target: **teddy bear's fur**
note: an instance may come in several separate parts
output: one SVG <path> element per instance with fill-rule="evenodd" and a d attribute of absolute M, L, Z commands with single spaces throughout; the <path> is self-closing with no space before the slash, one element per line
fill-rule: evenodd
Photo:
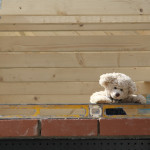
<path fill-rule="evenodd" d="M 136 86 L 134 82 L 132 81 L 130 77 L 124 74 L 120 73 L 108 73 L 100 76 L 99 84 L 105 88 L 105 90 L 103 91 L 93 93 L 93 94 L 90 98 L 90 102 L 93 103 L 136 103 L 145 104 L 146 102 L 146 100 L 144 96 L 140 95 L 133 95 L 136 91 Z"/>

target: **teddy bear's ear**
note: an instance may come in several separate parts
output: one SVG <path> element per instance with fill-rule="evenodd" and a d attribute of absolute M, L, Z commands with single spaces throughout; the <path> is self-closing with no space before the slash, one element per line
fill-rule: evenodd
<path fill-rule="evenodd" d="M 129 83 L 129 89 L 128 93 L 129 95 L 133 94 L 137 91 L 136 84 L 132 81 L 130 82 Z"/>
<path fill-rule="evenodd" d="M 106 88 L 108 84 L 113 82 L 115 78 L 113 74 L 114 73 L 106 73 L 108 74 L 104 74 L 100 76 L 99 84 L 105 88 L 105 86 Z"/>

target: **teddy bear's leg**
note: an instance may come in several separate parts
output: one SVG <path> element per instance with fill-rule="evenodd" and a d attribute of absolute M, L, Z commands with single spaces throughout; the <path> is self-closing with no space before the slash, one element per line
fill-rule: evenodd
<path fill-rule="evenodd" d="M 105 94 L 105 92 L 101 91 L 102 92 L 97 92 L 93 93 L 93 94 L 90 98 L 90 102 L 93 103 L 112 103 L 112 100 L 108 98 Z"/>
<path fill-rule="evenodd" d="M 129 95 L 129 100 L 128 98 L 129 102 L 133 103 L 137 103 L 144 104 L 146 103 L 146 100 L 144 96 L 140 95 L 131 95 L 130 97 Z"/>

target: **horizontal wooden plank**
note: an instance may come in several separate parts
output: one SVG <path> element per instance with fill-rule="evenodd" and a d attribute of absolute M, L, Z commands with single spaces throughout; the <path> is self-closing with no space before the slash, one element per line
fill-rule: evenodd
<path fill-rule="evenodd" d="M 90 95 L 41 95 L 37 94 L 35 95 L 0 95 L 0 104 L 77 104 L 90 103 L 89 98 L 90 100 Z"/>
<path fill-rule="evenodd" d="M 4 0 L 2 4 L 2 9 L 1 7 L 0 14 L 3 15 L 90 15 L 111 15 L 115 14 L 122 15 L 129 15 L 134 14 L 132 15 L 145 14 L 150 14 L 149 4 L 150 0 L 143 0 L 141 4 L 140 0 L 133 1 L 127 2 L 129 1 L 124 1 L 118 0 L 120 1 L 110 0 L 106 0 L 108 1 L 102 0 L 98 1 L 96 0 L 90 1 L 92 0 L 81 0 L 83 1 L 77 0 L 56 0 L 58 1 L 53 0 L 49 1 L 49 0 L 40 1 L 40 0 L 33 1 L 29 0 L 23 1 L 25 0 L 14 0 L 8 1 L 10 0 Z"/>
<path fill-rule="evenodd" d="M 70 95 L 74 94 L 75 95 L 89 95 L 96 91 L 99 91 L 104 89 L 97 83 L 99 82 L 28 82 L 30 83 L 25 82 L 19 83 L 20 82 L 15 82 L 13 83 L 1 83 L 0 86 L 0 94 L 4 95 L 8 94 L 9 95 L 13 94 L 14 95 L 19 94 L 28 95 L 45 94 L 64 95 L 62 94 L 66 95 L 66 94 Z M 150 91 L 150 82 L 146 83 L 142 82 L 138 82 L 140 83 L 137 83 L 138 91 L 138 93 L 144 94 L 148 94 Z"/>
<path fill-rule="evenodd" d="M 139 93 L 146 94 L 150 93 L 150 82 L 142 82 L 138 84 L 137 83 L 137 88 Z"/>
<path fill-rule="evenodd" d="M 24 95 L 29 94 L 56 94 L 61 95 L 66 94 L 70 95 L 69 94 L 79 95 L 82 94 L 84 95 L 92 93 L 97 89 L 101 89 L 98 83 L 92 82 L 33 82 L 27 83 L 25 82 L 21 83 L 17 83 L 13 82 L 15 83 L 1 83 L 0 86 L 0 94 L 26 94 Z"/>
<path fill-rule="evenodd" d="M 61 95 L 38 95 L 40 94 L 32 95 L 0 95 L 0 104 L 79 104 L 90 103 L 89 98 L 90 100 L 91 93 L 88 94 L 90 95 L 66 95 L 68 94 L 64 95 L 65 94 Z M 147 95 L 148 94 L 143 95 L 146 97 Z"/>
<path fill-rule="evenodd" d="M 8 67 L 28 67 L 60 67 L 77 67 L 75 68 L 84 67 L 104 67 L 102 68 L 109 67 L 143 67 L 150 66 L 150 62 L 149 55 L 150 57 L 150 52 L 146 51 L 138 52 L 130 52 L 126 51 L 128 52 L 84 52 L 86 53 L 81 52 L 77 52 L 71 53 L 73 52 L 36 52 L 38 53 L 30 52 L 24 52 L 26 53 L 18 52 L 1 52 L 0 55 L 0 66 L 1 68 Z"/>
<path fill-rule="evenodd" d="M 129 31 L 111 31 L 92 31 L 88 30 L 90 31 L 0 31 L 0 38 L 5 37 L 12 37 L 12 35 L 15 39 L 18 35 L 20 38 L 18 40 L 25 36 L 26 37 L 42 37 L 46 39 L 46 36 L 48 39 L 48 37 L 52 38 L 53 37 L 58 37 L 58 39 L 63 36 L 64 38 L 68 36 L 69 36 L 71 40 L 71 38 L 76 36 L 80 38 L 80 36 L 88 36 L 88 37 L 92 36 L 94 38 L 98 38 L 98 36 L 102 38 L 102 36 L 114 36 L 115 39 L 115 36 L 132 36 L 132 38 L 138 38 L 139 35 L 144 37 L 141 38 L 145 38 L 147 37 L 143 35 L 150 35 L 150 30 L 143 30 Z"/>
<path fill-rule="evenodd" d="M 72 81 L 77 82 L 81 81 L 82 82 L 98 82 L 99 78 L 99 76 L 105 73 L 112 72 L 119 72 L 124 73 L 128 75 L 135 81 L 150 81 L 150 67 L 136 67 L 134 68 L 14 68 L 0 69 L 0 81 L 3 82 L 28 82 L 35 81 L 41 82 L 45 81 L 58 82 Z"/>
<path fill-rule="evenodd" d="M 12 38 L 11 36 L 0 36 L 0 51 L 10 51 L 14 52 L 17 51 L 24 52 L 24 51 L 28 52 L 41 51 L 39 52 L 46 51 L 51 51 L 49 52 L 55 51 L 55 52 L 59 51 L 63 52 L 64 51 L 74 52 L 83 51 L 83 52 L 90 51 L 94 52 L 95 51 L 123 51 L 127 50 L 132 51 L 137 51 L 150 50 L 150 36 L 148 35 L 135 35 L 128 33 L 130 35 L 125 35 L 125 33 L 121 33 L 123 35 L 111 36 L 116 33 L 106 32 L 105 34 L 109 35 L 108 36 L 104 35 L 92 35 L 88 36 L 88 32 L 87 35 L 83 35 L 87 33 L 83 32 L 82 32 L 77 32 L 78 36 L 72 34 L 71 36 L 65 36 L 69 34 L 70 33 L 64 33 L 63 36 L 59 36 L 59 32 L 57 36 L 16 36 Z M 21 32 L 20 35 L 24 35 L 27 33 Z M 139 34 L 144 34 L 143 32 Z"/>
<path fill-rule="evenodd" d="M 121 16 L 117 15 L 105 16 L 100 15 L 102 16 L 42 16 L 21 16 L 17 15 L 15 16 L 11 15 L 6 16 L 2 15 L 0 21 L 0 25 L 5 24 L 44 24 L 71 24 L 69 23 L 78 24 L 82 24 L 80 23 L 87 24 L 96 24 L 117 23 L 150 23 L 150 15 L 130 15 L 124 16 L 126 15 Z"/>
<path fill-rule="evenodd" d="M 0 27 L 0 31 L 28 31 L 32 30 L 33 31 L 66 31 L 87 31 L 91 30 L 93 31 L 97 31 L 102 30 L 100 31 L 117 30 L 122 30 L 126 31 L 129 30 L 133 31 L 140 30 L 150 30 L 150 26 L 149 23 L 111 23 L 113 24 L 107 23 L 100 24 L 90 23 L 86 24 L 82 23 L 71 23 L 69 24 L 35 24 L 1 24 Z"/>

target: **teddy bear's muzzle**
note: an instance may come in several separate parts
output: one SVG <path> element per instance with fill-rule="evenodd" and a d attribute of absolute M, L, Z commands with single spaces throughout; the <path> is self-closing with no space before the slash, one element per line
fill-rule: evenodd
<path fill-rule="evenodd" d="M 116 93 L 115 96 L 118 97 L 121 95 L 118 93 Z"/>
<path fill-rule="evenodd" d="M 122 99 L 115 99 L 110 96 L 109 98 L 112 100 L 112 103 L 121 103 Z M 120 95 L 120 94 L 119 93 L 119 95 Z"/>

